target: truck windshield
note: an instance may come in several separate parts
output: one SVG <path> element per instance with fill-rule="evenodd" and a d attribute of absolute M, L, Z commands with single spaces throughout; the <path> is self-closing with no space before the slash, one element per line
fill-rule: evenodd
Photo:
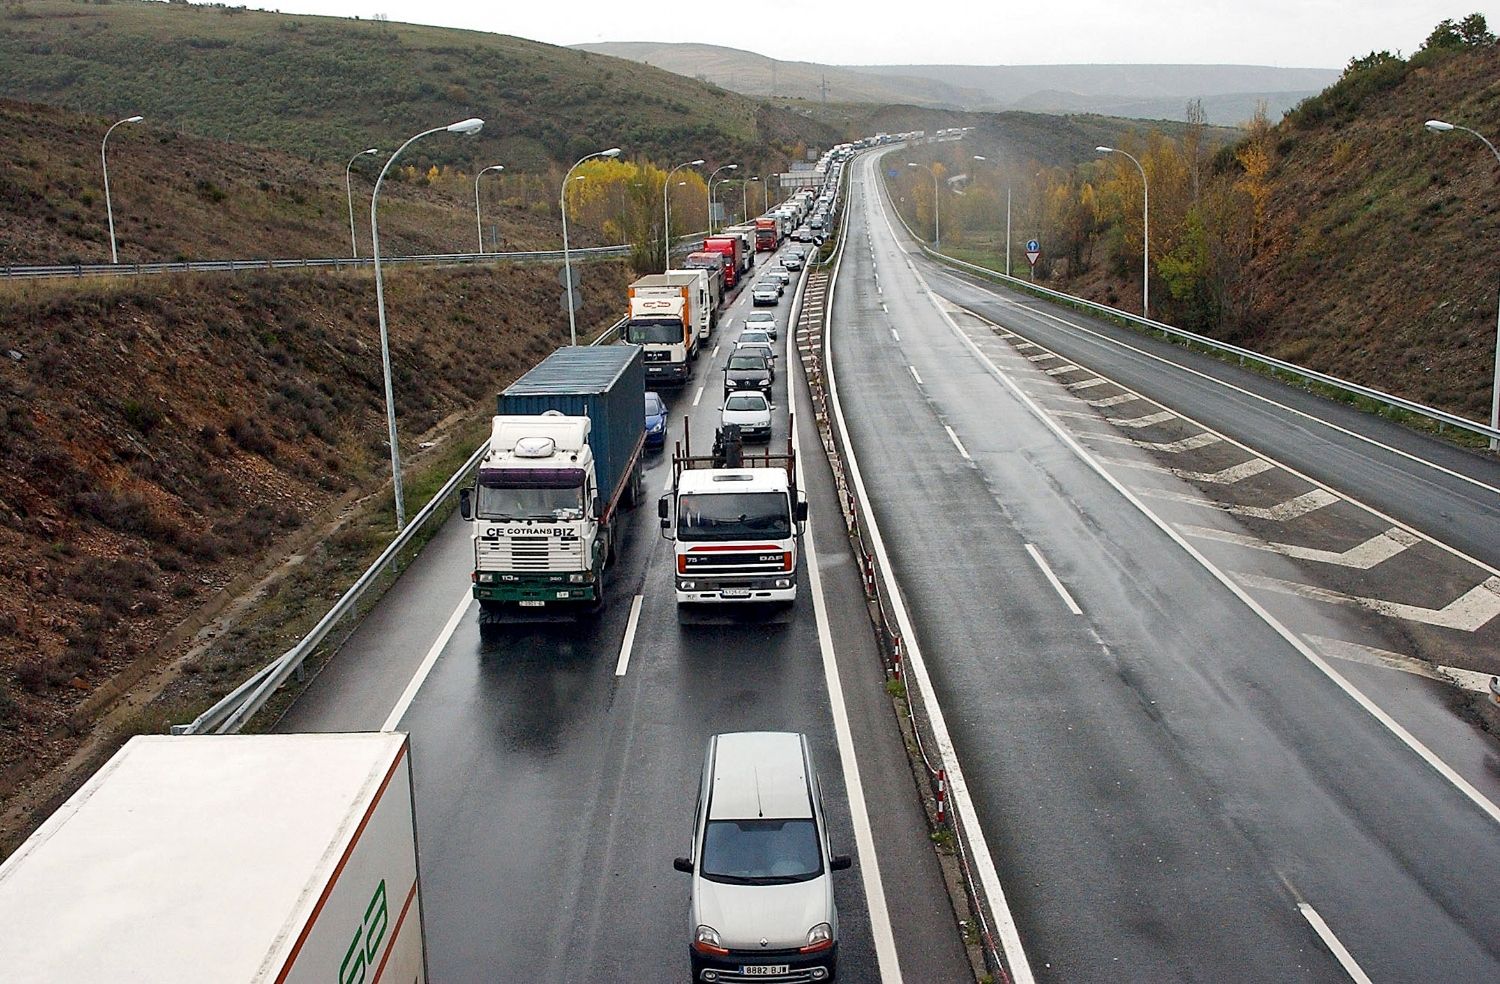
<path fill-rule="evenodd" d="M 631 321 L 627 326 L 627 340 L 634 344 L 680 344 L 684 342 L 684 329 L 680 321 Z"/>
<path fill-rule="evenodd" d="M 712 820 L 706 825 L 700 869 L 702 877 L 714 881 L 735 884 L 777 884 L 807 881 L 822 875 L 822 859 L 814 819 L 769 820 L 764 819 Z"/>
<path fill-rule="evenodd" d="M 679 496 L 678 536 L 681 541 L 722 541 L 757 538 L 784 539 L 791 535 L 791 521 L 788 499 L 784 492 L 686 494 Z"/>
<path fill-rule="evenodd" d="M 582 518 L 583 513 L 582 488 L 495 487 L 479 484 L 476 511 L 479 518 L 491 520 L 509 520 L 530 519 L 561 520 Z"/>

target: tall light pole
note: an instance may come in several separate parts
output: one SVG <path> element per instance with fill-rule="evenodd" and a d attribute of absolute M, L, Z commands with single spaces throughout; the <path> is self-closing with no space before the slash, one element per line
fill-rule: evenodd
<path fill-rule="evenodd" d="M 127 123 L 136 123 L 143 120 L 143 116 L 137 115 L 117 121 L 108 128 L 101 143 L 101 161 L 103 172 L 111 250 L 111 262 L 117 264 L 118 262 L 107 166 L 106 148 L 109 136 L 117 126 Z"/>
<path fill-rule="evenodd" d="M 587 155 L 575 162 L 565 175 L 560 192 L 560 203 L 564 248 L 566 291 L 568 306 L 570 333 L 570 345 L 575 347 L 577 343 L 574 299 L 576 292 L 571 273 L 567 218 L 566 200 L 568 186 L 573 170 L 586 161 L 598 157 L 619 157 L 621 148 L 615 147 Z"/>
<path fill-rule="evenodd" d="M 1143 319 L 1149 319 L 1149 187 L 1145 171 L 1139 160 L 1125 151 L 1105 146 L 1098 146 L 1095 151 L 1101 154 L 1117 153 L 1129 159 L 1137 168 L 1142 178 L 1143 187 Z"/>
<path fill-rule="evenodd" d="M 763 203 L 762 214 L 764 214 L 767 209 L 765 205 L 765 187 L 759 175 L 748 177 L 747 182 L 760 183 L 763 191 Z M 747 222 L 748 220 L 748 213 L 747 215 Z"/>
<path fill-rule="evenodd" d="M 476 222 L 478 253 L 482 255 L 485 251 L 483 244 L 482 225 L 480 215 L 479 181 L 482 175 L 490 171 L 504 171 L 504 165 L 496 164 L 484 168 L 475 175 L 475 194 Z"/>
<path fill-rule="evenodd" d="M 941 249 L 940 234 L 939 191 L 937 171 L 931 166 L 925 167 L 915 162 L 908 162 L 907 166 L 926 169 L 931 173 L 934 184 L 934 218 L 935 230 L 934 249 Z"/>
<path fill-rule="evenodd" d="M 664 271 L 670 268 L 671 239 L 670 234 L 670 196 L 669 192 L 672 175 L 678 170 L 684 167 L 694 167 L 704 165 L 704 159 L 696 159 L 675 166 L 668 171 L 664 181 L 663 193 L 664 205 L 663 237 L 664 241 Z"/>
<path fill-rule="evenodd" d="M 1011 183 L 1007 174 L 1006 226 L 1005 239 L 1006 246 L 1005 255 L 1005 276 L 1011 276 Z M 973 155 L 973 161 L 986 162 L 987 158 L 981 155 Z"/>
<path fill-rule="evenodd" d="M 348 203 L 348 212 L 350 225 L 352 258 L 357 259 L 357 239 L 354 216 L 352 205 L 352 192 L 351 173 L 353 165 L 359 156 L 371 155 L 379 153 L 378 148 L 369 148 L 356 154 L 351 157 L 346 168 L 346 192 Z"/>
<path fill-rule="evenodd" d="M 395 412 L 388 329 L 383 294 L 383 282 L 378 235 L 378 196 L 381 185 L 391 166 L 403 151 L 414 142 L 429 135 L 441 132 L 476 134 L 482 129 L 483 119 L 471 118 L 445 126 L 426 130 L 408 139 L 386 162 L 374 186 L 371 203 L 372 249 L 376 284 L 383 373 L 394 493 L 396 528 L 398 532 L 405 526 L 403 490 Z"/>
<path fill-rule="evenodd" d="M 716 175 L 722 171 L 727 170 L 737 170 L 737 164 L 731 163 L 722 166 L 714 170 L 709 176 L 707 189 L 708 191 L 708 231 L 710 235 L 713 233 L 713 206 L 714 202 L 713 187 L 713 180 Z"/>
<path fill-rule="evenodd" d="M 1492 386 L 1492 405 L 1490 423 L 1491 428 L 1500 428 L 1500 308 L 1497 308 L 1497 326 L 1495 368 Z M 1482 141 L 1500 163 L 1500 152 L 1491 141 L 1478 132 L 1470 128 L 1434 119 L 1423 124 L 1428 130 L 1439 133 L 1460 130 L 1468 133 Z M 1492 437 L 1488 445 L 1492 451 L 1500 447 L 1500 441 Z"/>

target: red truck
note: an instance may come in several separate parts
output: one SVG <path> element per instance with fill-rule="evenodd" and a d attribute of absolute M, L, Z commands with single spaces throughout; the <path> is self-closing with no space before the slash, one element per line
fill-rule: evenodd
<path fill-rule="evenodd" d="M 759 218 L 755 220 L 756 238 L 756 252 L 773 251 L 778 247 L 779 230 L 777 220 L 772 218 Z"/>
<path fill-rule="evenodd" d="M 737 234 L 705 238 L 701 251 L 721 253 L 727 257 L 725 283 L 726 288 L 732 288 L 748 268 L 748 258 L 744 251 L 744 242 Z"/>

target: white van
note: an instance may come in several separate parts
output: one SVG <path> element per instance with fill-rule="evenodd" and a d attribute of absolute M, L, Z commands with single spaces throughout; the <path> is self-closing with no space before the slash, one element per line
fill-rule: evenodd
<path fill-rule="evenodd" d="M 695 982 L 735 982 L 768 979 L 784 982 L 827 982 L 835 978 L 839 926 L 830 873 L 851 867 L 850 857 L 831 853 L 818 780 L 806 738 L 799 733 L 749 732 L 715 735 L 708 744 L 697 803 L 691 856 L 675 858 L 674 868 L 693 875 L 689 922 L 692 977 Z"/>

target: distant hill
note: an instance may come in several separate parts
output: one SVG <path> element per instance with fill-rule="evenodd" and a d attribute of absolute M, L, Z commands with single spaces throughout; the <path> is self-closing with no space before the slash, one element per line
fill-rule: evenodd
<path fill-rule="evenodd" d="M 1201 98 L 1212 122 L 1233 125 L 1250 118 L 1258 101 L 1265 100 L 1273 118 L 1332 83 L 1340 73 L 1333 69 L 1227 65 L 1053 65 L 1017 66 L 907 65 L 838 66 L 779 61 L 749 51 L 706 45 L 645 42 L 608 42 L 576 46 L 582 50 L 628 58 L 749 94 L 844 102 L 895 103 L 978 111 L 1017 109 L 1047 113 L 1087 113 L 1157 119 L 1179 119 L 1188 100 Z"/>
<path fill-rule="evenodd" d="M 120 0 L 91 4 L 62 0 L 27 0 L 0 5 L 0 95 L 105 115 L 145 114 L 155 125 L 339 162 L 365 146 L 391 149 L 416 132 L 474 115 L 487 120 L 478 139 L 429 139 L 411 150 L 412 163 L 498 162 L 533 172 L 611 146 L 660 161 L 696 156 L 761 165 L 800 143 L 824 146 L 835 136 L 815 123 L 732 92 L 625 61 L 496 34 L 367 20 L 279 14 L 236 7 Z"/>

